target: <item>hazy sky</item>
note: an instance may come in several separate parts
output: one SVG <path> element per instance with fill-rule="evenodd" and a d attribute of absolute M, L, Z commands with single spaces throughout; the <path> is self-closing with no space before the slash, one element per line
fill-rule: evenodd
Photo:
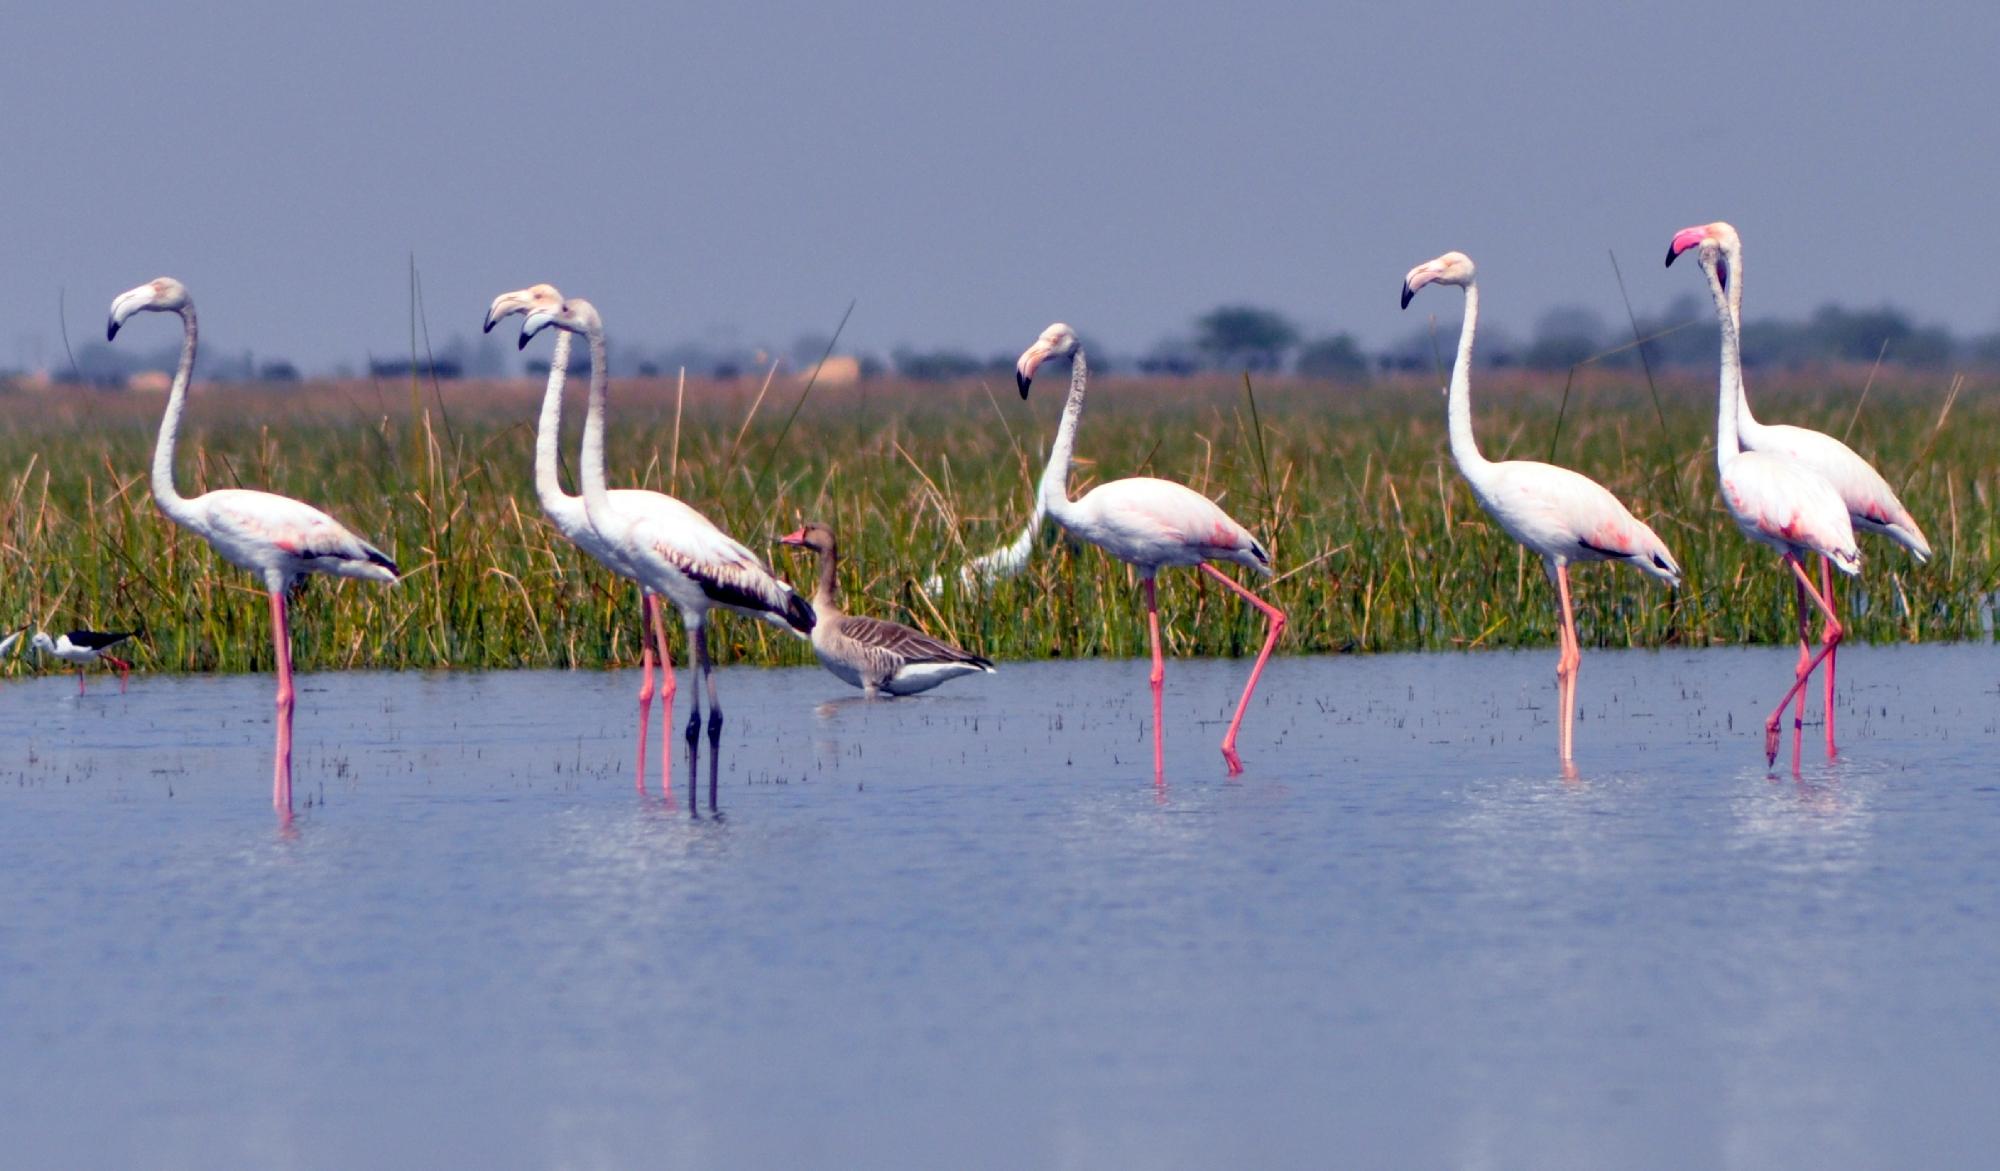
<path fill-rule="evenodd" d="M 314 366 L 407 348 L 407 255 L 417 254 L 435 341 L 472 331 L 493 293 L 546 279 L 598 303 L 615 345 L 735 336 L 780 344 L 831 328 L 850 299 L 858 301 L 845 341 L 878 352 L 903 344 L 1013 352 L 1060 318 L 1117 350 L 1138 351 L 1225 300 L 1272 305 L 1315 332 L 1345 329 L 1376 345 L 1418 325 L 1395 302 L 1406 269 L 1452 247 L 1478 260 L 1489 318 L 1524 330 L 1551 304 L 1583 303 L 1623 320 L 1606 253 L 1615 249 L 1641 310 L 1700 287 L 1692 271 L 1660 269 L 1673 230 L 1717 217 L 1734 220 L 1748 242 L 1748 313 L 1796 316 L 1826 301 L 1898 305 L 1967 333 L 2000 328 L 2000 298 L 1987 275 L 2000 162 L 1994 128 L 2000 17 L 1992 6 L 1676 4 L 1642 16 L 1634 5 L 1130 3 L 438 4 L 410 0 L 186 5 L 102 0 L 15 11 L 0 86 L 9 115 L 0 301 L 9 322 L 0 367 L 56 342 L 56 293 L 66 288 L 72 341 L 98 337 L 112 295 L 163 272 L 188 282 L 213 337 Z"/>

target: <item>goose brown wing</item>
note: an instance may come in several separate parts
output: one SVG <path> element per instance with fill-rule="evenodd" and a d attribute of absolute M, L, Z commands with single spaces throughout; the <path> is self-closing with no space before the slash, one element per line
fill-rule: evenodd
<path fill-rule="evenodd" d="M 893 654 L 910 663 L 962 663 L 988 670 L 994 665 L 988 660 L 899 623 L 873 618 L 849 615 L 842 619 L 839 633 L 860 646 Z"/>

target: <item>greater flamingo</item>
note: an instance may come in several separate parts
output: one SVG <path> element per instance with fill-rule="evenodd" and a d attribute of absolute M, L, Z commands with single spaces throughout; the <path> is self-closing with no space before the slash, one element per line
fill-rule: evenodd
<path fill-rule="evenodd" d="M 294 703 L 287 612 L 287 592 L 312 572 L 395 583 L 398 573 L 395 561 L 315 507 L 274 493 L 242 489 L 218 489 L 190 499 L 180 496 L 173 481 L 174 447 L 198 344 L 197 317 L 186 288 L 178 281 L 164 276 L 119 295 L 111 305 L 106 339 L 114 339 L 123 323 L 135 313 L 146 311 L 176 312 L 182 319 L 184 337 L 181 355 L 157 440 L 151 476 L 155 503 L 169 519 L 203 537 L 227 561 L 262 576 L 269 598 L 277 679 L 273 806 L 289 816 L 292 807 L 291 750 Z"/>
<path fill-rule="evenodd" d="M 1929 560 L 1932 551 L 1921 528 L 1881 474 L 1845 443 L 1824 433 L 1797 426 L 1763 424 L 1753 417 L 1738 357 L 1736 368 L 1729 373 L 1737 385 L 1739 441 L 1745 450 L 1776 454 L 1822 475 L 1842 497 L 1855 530 L 1878 533 L 1907 548 L 1920 564 Z M 1718 268 L 1741 344 L 1743 268 L 1742 247 L 1738 231 L 1727 222 L 1720 221 L 1678 232 L 1670 244 L 1666 264 L 1705 238 L 1714 238 L 1722 250 Z M 1832 744 L 1835 719 L 1834 699 L 1837 665 L 1837 647 L 1825 659 L 1824 698 L 1828 743 Z M 1803 591 L 1795 591 L 1801 638 L 1799 670 L 1809 661 L 1807 600 Z M 1820 579 L 1821 591 L 1830 605 L 1836 602 L 1831 564 L 1822 557 Z M 1806 696 L 1803 688 L 1798 695 L 1795 720 L 1802 723 Z"/>
<path fill-rule="evenodd" d="M 613 505 L 606 484 L 603 437 L 608 378 L 605 363 L 605 340 L 600 315 L 588 301 L 571 298 L 554 307 L 538 307 L 529 313 L 521 331 L 520 346 L 549 325 L 585 337 L 590 347 L 591 377 L 581 464 L 581 478 L 586 515 L 599 536 L 617 550 L 644 586 L 672 601 L 682 614 L 692 655 L 707 690 L 710 711 L 708 730 L 712 762 L 718 745 L 723 718 L 717 699 L 707 638 L 709 611 L 720 609 L 746 614 L 808 636 L 814 625 L 814 610 L 787 584 L 775 577 L 757 556 L 689 507 L 676 513 L 626 513 Z M 685 735 L 692 751 L 701 728 L 699 693 L 693 699 Z"/>
<path fill-rule="evenodd" d="M 109 664 L 118 672 L 121 695 L 126 691 L 131 665 L 128 661 L 110 653 L 110 648 L 134 636 L 138 631 L 106 632 L 77 629 L 65 633 L 54 639 L 45 632 L 37 632 L 31 641 L 32 648 L 77 668 L 79 696 L 86 694 L 85 674 L 87 667 L 101 661 Z M 0 654 L 6 649 L 0 646 Z"/>
<path fill-rule="evenodd" d="M 1154 712 L 1155 781 L 1164 778 L 1163 711 L 1164 664 L 1160 643 L 1155 577 L 1162 567 L 1197 567 L 1256 607 L 1267 618 L 1267 635 L 1220 747 L 1231 776 L 1243 771 L 1234 743 L 1260 675 L 1288 621 L 1282 611 L 1215 568 L 1210 561 L 1232 561 L 1267 575 L 1272 572 L 1268 552 L 1247 530 L 1211 501 L 1179 483 L 1148 477 L 1127 478 L 1101 484 L 1076 501 L 1069 500 L 1067 484 L 1076 432 L 1085 396 L 1088 364 L 1076 334 L 1068 325 L 1051 324 L 1016 362 L 1017 386 L 1025 400 L 1037 369 L 1050 357 L 1069 357 L 1072 383 L 1050 457 L 1039 487 L 1039 506 L 1065 530 L 1138 569 L 1146 603 L 1152 660 L 1150 681 Z"/>
<path fill-rule="evenodd" d="M 1727 291 L 1721 240 L 1694 229 L 1676 235 L 1676 253 L 1695 247 L 1714 301 L 1721 329 L 1721 367 L 1718 390 L 1717 451 L 1719 482 L 1723 502 L 1745 535 L 1774 549 L 1794 578 L 1799 591 L 1809 597 L 1825 618 L 1819 649 L 1795 670 L 1795 679 L 1766 722 L 1766 763 L 1775 763 L 1780 736 L 1780 723 L 1786 706 L 1805 689 L 1812 671 L 1833 652 L 1844 633 L 1829 599 L 1816 589 L 1800 558 L 1807 552 L 1818 553 L 1842 573 L 1858 574 L 1860 559 L 1848 508 L 1837 489 L 1822 474 L 1777 454 L 1744 450 L 1738 433 L 1741 400 L 1739 339 L 1735 315 Z M 1835 749 L 1830 714 L 1826 738 L 1829 754 Z M 1795 716 L 1795 732 L 1802 734 L 1802 720 Z"/>
<path fill-rule="evenodd" d="M 838 542 L 829 526 L 811 521 L 779 539 L 782 544 L 809 549 L 817 553 L 817 582 L 811 601 L 816 619 L 811 636 L 816 657 L 828 671 L 873 699 L 880 693 L 901 697 L 926 691 L 965 674 L 994 673 L 993 662 L 898 622 L 844 613 L 839 605 L 836 578 L 839 557 Z"/>
<path fill-rule="evenodd" d="M 564 492 L 557 467 L 564 393 L 572 334 L 558 331 L 538 424 L 534 474 L 537 495 L 544 513 L 566 538 L 617 574 L 637 583 L 640 579 L 615 546 L 601 538 L 589 522 L 583 497 Z M 655 642 L 662 670 L 660 696 L 662 706 L 663 750 L 661 761 L 661 793 L 670 790 L 671 755 L 667 736 L 677 685 L 665 627 L 654 592 L 640 584 L 641 616 L 642 682 L 638 697 L 639 718 L 634 786 L 643 794 L 652 697 L 654 693 L 653 660 Z M 551 285 L 539 284 L 495 297 L 483 324 L 487 332 L 506 317 L 561 305 L 562 295 Z M 619 512 L 679 513 L 687 507 L 665 494 L 635 489 L 610 490 L 611 506 Z"/>
<path fill-rule="evenodd" d="M 1577 636 L 1567 566 L 1574 561 L 1618 560 L 1671 585 L 1679 585 L 1681 569 L 1659 537 L 1603 486 L 1572 470 L 1536 461 L 1488 461 L 1479 451 L 1472 426 L 1468 383 L 1479 309 L 1475 264 L 1462 252 L 1449 252 L 1408 272 L 1400 300 L 1405 310 L 1418 290 L 1432 283 L 1464 288 L 1464 315 L 1448 395 L 1449 442 L 1453 458 L 1482 508 L 1513 538 L 1540 556 L 1556 589 L 1560 623 L 1557 674 L 1560 709 L 1559 752 L 1565 766 L 1573 759 L 1573 727 L 1581 652 Z"/>

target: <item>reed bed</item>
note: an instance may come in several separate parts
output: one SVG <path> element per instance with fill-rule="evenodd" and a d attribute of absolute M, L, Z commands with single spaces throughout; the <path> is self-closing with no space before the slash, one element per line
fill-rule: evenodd
<path fill-rule="evenodd" d="M 1025 574 L 978 591 L 958 588 L 956 567 L 1018 532 L 1063 398 L 1059 377 L 1023 405 L 1004 378 L 947 385 L 884 381 L 812 391 L 784 380 L 619 380 L 612 389 L 612 481 L 676 493 L 803 582 L 810 572 L 771 539 L 803 518 L 828 521 L 841 537 L 850 607 L 936 631 L 996 658 L 1144 655 L 1145 635 L 1132 573 L 1093 549 L 1072 547 L 1047 529 Z M 637 595 L 573 548 L 540 516 L 530 474 L 539 382 L 389 384 L 361 382 L 194 387 L 177 465 L 184 492 L 241 484 L 315 502 L 398 557 L 407 577 L 396 587 L 315 578 L 295 606 L 295 656 L 301 669 L 599 667 L 637 660 Z M 1552 594 L 1539 566 L 1481 514 L 1448 459 L 1443 402 L 1435 378 L 1382 380 L 1363 386 L 1215 377 L 1178 381 L 1094 377 L 1072 489 L 1136 473 L 1176 478 L 1214 498 L 1267 542 L 1279 572 L 1261 587 L 1292 616 L 1285 653 L 1554 645 Z M 154 671 L 260 671 L 270 668 L 268 618 L 258 582 L 158 515 L 147 486 L 159 395 L 60 388 L 0 393 L 0 624 L 146 628 L 135 660 Z M 1554 459 L 1600 479 L 1661 533 L 1687 571 L 1677 592 L 1616 566 L 1586 566 L 1577 575 L 1581 638 L 1598 647 L 1782 642 L 1792 638 L 1791 597 L 1771 555 L 1740 537 L 1714 497 L 1713 378 L 1665 377 L 1654 392 L 1634 374 L 1584 368 L 1571 383 L 1494 372 L 1475 386 L 1476 424 L 1489 457 Z M 1900 374 L 1874 380 L 1860 368 L 1807 378 L 1755 378 L 1760 416 L 1846 434 L 1900 489 L 1937 549 L 1924 567 L 1884 541 L 1863 537 L 1864 575 L 1840 587 L 1852 637 L 1872 641 L 1989 638 L 1995 594 L 2000 397 L 1993 382 Z M 1260 617 L 1196 574 L 1162 576 L 1163 630 L 1172 655 L 1241 655 L 1258 646 Z M 809 662 L 806 644 L 764 624 L 723 616 L 714 642 L 719 660 L 773 665 Z M 582 388 L 572 385 L 564 478 L 572 485 Z M 947 586 L 933 597 L 920 584 L 941 571 Z"/>

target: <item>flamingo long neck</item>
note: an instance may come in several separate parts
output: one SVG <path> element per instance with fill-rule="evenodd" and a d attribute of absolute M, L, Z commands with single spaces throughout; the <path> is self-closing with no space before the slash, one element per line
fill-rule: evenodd
<path fill-rule="evenodd" d="M 182 351 L 157 439 L 152 470 L 152 489 L 158 508 L 171 519 L 184 525 L 192 523 L 192 512 L 186 499 L 179 494 L 174 483 L 174 457 L 178 431 L 193 367 L 198 337 L 198 325 L 194 306 L 191 301 L 178 310 L 185 326 Z"/>
<path fill-rule="evenodd" d="M 1729 296 L 1723 289 L 1719 275 L 1713 263 L 1704 260 L 1703 267 L 1717 311 L 1721 335 L 1721 353 L 1718 395 L 1717 448 L 1718 470 L 1723 469 L 1741 450 L 1738 426 L 1738 412 L 1742 402 L 1741 375 L 1738 330 Z"/>
<path fill-rule="evenodd" d="M 1076 430 L 1084 402 L 1087 378 L 1087 364 L 1084 352 L 1079 346 L 1072 356 L 1071 383 L 1062 418 L 1040 484 L 1038 495 L 1038 511 L 1044 511 L 1066 526 L 1073 515 L 1073 506 L 1067 494 L 1067 480 L 1071 464 Z M 1039 524 L 1039 516 L 1034 523 Z"/>
<path fill-rule="evenodd" d="M 537 494 L 544 511 L 552 516 L 577 500 L 563 491 L 558 471 L 558 456 L 564 393 L 571 347 L 571 333 L 558 331 L 538 425 L 535 464 L 535 483 Z"/>
<path fill-rule="evenodd" d="M 1733 372 L 1737 393 L 1738 428 L 1741 435 L 1753 437 L 1762 426 L 1752 412 L 1743 378 L 1740 357 L 1740 344 L 1742 324 L 1741 313 L 1743 278 L 1742 248 L 1739 240 L 1725 249 L 1724 256 L 1728 274 L 1727 295 L 1730 315 L 1738 337 L 1739 353 Z"/>
<path fill-rule="evenodd" d="M 1468 480 L 1479 480 L 1489 464 L 1478 448 L 1472 425 L 1470 401 L 1470 369 L 1477 326 L 1479 295 L 1475 278 L 1466 284 L 1464 312 L 1458 348 L 1448 391 L 1448 415 L 1450 446 L 1456 463 Z"/>
<path fill-rule="evenodd" d="M 580 470 L 582 493 L 590 523 L 602 532 L 612 516 L 605 471 L 604 431 L 605 401 L 607 393 L 606 346 L 601 327 L 593 327 L 587 332 L 591 365 L 587 414 L 583 434 Z"/>

